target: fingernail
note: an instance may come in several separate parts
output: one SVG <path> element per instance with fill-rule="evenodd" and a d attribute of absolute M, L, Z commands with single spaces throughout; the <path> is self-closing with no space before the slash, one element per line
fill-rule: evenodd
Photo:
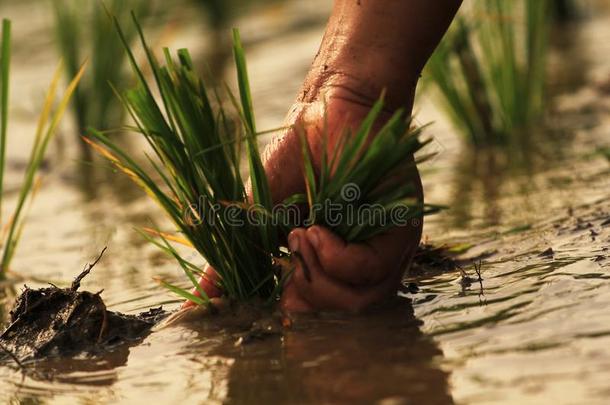
<path fill-rule="evenodd" d="M 299 250 L 299 239 L 297 235 L 293 233 L 290 233 L 288 237 L 288 241 L 289 247 L 292 252 L 298 252 Z"/>
<path fill-rule="evenodd" d="M 320 238 L 319 231 L 317 228 L 313 227 L 308 230 L 310 243 L 312 244 L 315 250 L 318 250 L 320 245 Z"/>

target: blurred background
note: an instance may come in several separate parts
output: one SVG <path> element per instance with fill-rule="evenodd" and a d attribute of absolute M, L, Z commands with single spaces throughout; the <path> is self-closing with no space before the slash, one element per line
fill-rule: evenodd
<path fill-rule="evenodd" d="M 99 361 L 94 368 L 83 371 L 82 364 L 68 364 L 56 381 L 20 380 L 19 375 L 3 369 L 0 392 L 15 403 L 71 402 L 97 396 L 95 402 L 191 399 L 263 403 L 277 394 L 286 401 L 368 402 L 409 397 L 406 386 L 418 387 L 417 398 L 435 403 L 490 403 L 571 399 L 603 404 L 610 396 L 607 385 L 610 362 L 607 306 L 610 302 L 607 224 L 610 156 L 610 4 L 607 0 L 468 1 L 424 73 L 414 110 L 418 124 L 433 123 L 428 131 L 437 157 L 421 166 L 427 202 L 447 205 L 451 209 L 426 221 L 425 243 L 451 247 L 461 261 L 486 260 L 486 296 L 457 284 L 461 273 L 424 273 L 404 281 L 419 283 L 419 292 L 409 296 L 421 325 L 407 340 L 413 351 L 384 352 L 384 334 L 367 334 L 370 325 L 366 319 L 345 333 L 345 319 L 310 325 L 312 333 L 242 351 L 232 347 L 230 329 L 182 329 L 152 336 L 147 345 L 122 354 Z M 133 76 L 103 4 L 94 0 L 0 0 L 0 15 L 13 23 L 8 137 L 3 212 L 9 217 L 18 197 L 45 94 L 60 58 L 64 60 L 63 88 L 86 58 L 90 64 L 41 166 L 41 179 L 4 286 L 65 284 L 106 245 L 109 254 L 83 285 L 96 291 L 103 288 L 105 299 L 111 309 L 132 312 L 163 303 L 174 309 L 178 302 L 152 280 L 155 275 L 183 284 L 182 271 L 133 229 L 154 223 L 163 229 L 172 229 L 157 207 L 124 176 L 115 172 L 79 140 L 88 126 L 112 130 L 129 123 L 107 82 L 128 87 Z M 211 84 L 235 83 L 230 44 L 230 28 L 239 26 L 246 51 L 258 128 L 279 128 L 317 51 L 332 4 L 331 0 L 108 0 L 104 6 L 120 20 L 130 41 L 137 40 L 128 11 L 139 14 L 152 49 L 189 48 L 203 77 Z M 113 135 L 137 152 L 144 146 L 125 130 Z M 338 375 L 347 375 L 336 390 L 319 388 Z M 0 324 L 5 317 L 12 299 L 9 293 L 0 304 Z M 351 361 L 338 342 L 354 338 Z M 376 373 L 348 373 L 364 368 L 358 359 L 365 359 Z M 254 388 L 244 382 L 275 369 Z M 551 263 L 539 254 L 552 246 L 556 259 Z M 382 374 L 387 378 L 373 389 L 368 385 Z M 400 331 L 387 332 L 397 339 L 391 343 L 401 346 Z M 370 346 L 387 356 L 370 357 Z"/>

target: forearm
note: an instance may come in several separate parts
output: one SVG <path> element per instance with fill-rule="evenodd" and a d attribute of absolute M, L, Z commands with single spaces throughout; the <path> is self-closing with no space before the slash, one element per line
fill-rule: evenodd
<path fill-rule="evenodd" d="M 347 98 L 364 103 L 372 103 L 385 88 L 387 104 L 391 110 L 400 107 L 411 110 L 416 85 L 422 69 L 444 34 L 461 4 L 461 0 L 336 0 L 320 49 L 306 80 L 299 101 L 309 102 L 316 99 L 326 90 L 330 90 L 334 96 Z"/>

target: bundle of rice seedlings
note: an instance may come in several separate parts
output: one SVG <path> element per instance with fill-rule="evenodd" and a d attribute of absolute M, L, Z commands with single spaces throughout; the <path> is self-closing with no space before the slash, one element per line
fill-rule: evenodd
<path fill-rule="evenodd" d="M 454 125 L 470 143 L 476 146 L 501 145 L 511 143 L 540 120 L 544 110 L 545 73 L 550 15 L 548 0 L 477 0 L 458 17 L 428 63 L 426 74 L 438 90 L 443 107 Z"/>
<path fill-rule="evenodd" d="M 4 223 L 1 215 L 2 211 L 2 200 L 4 196 L 3 183 L 5 168 L 6 146 L 8 122 L 8 107 L 11 43 L 11 21 L 4 19 L 2 26 L 2 39 L 0 69 L 0 86 L 1 90 L 0 103 L 0 220 L 4 230 L 0 243 L 2 254 L 0 265 L 0 280 L 5 279 L 23 229 L 26 205 L 33 198 L 36 187 L 36 174 L 42 162 L 48 145 L 52 137 L 56 134 L 58 125 L 79 82 L 84 72 L 84 66 L 80 67 L 69 84 L 63 96 L 56 105 L 57 89 L 62 75 L 62 66 L 58 67 L 50 85 L 40 117 L 25 174 L 23 183 L 19 192 L 15 209 L 11 217 Z"/>
<path fill-rule="evenodd" d="M 134 8 L 142 16 L 150 6 L 149 2 L 144 0 L 114 0 L 105 2 L 72 0 L 53 0 L 55 23 L 58 47 L 66 66 L 66 77 L 71 78 L 75 76 L 84 60 L 89 58 L 91 66 L 90 73 L 84 77 L 74 96 L 74 101 L 71 105 L 76 122 L 79 134 L 90 126 L 96 128 L 119 128 L 124 117 L 124 110 L 121 105 L 115 102 L 115 97 L 109 83 L 122 87 L 127 81 L 126 54 L 113 26 L 109 13 L 120 16 Z M 126 38 L 131 42 L 135 37 L 136 33 L 134 29 L 125 31 Z M 84 154 L 90 153 L 90 148 L 83 147 Z"/>
<path fill-rule="evenodd" d="M 272 260 L 272 254 L 278 254 L 278 232 L 274 227 L 248 220 L 246 211 L 230 202 L 246 202 L 245 180 L 240 172 L 240 147 L 244 138 L 249 164 L 249 172 L 252 180 L 253 202 L 265 210 L 271 211 L 271 197 L 256 142 L 256 130 L 243 52 L 236 32 L 234 50 L 239 82 L 241 105 L 232 97 L 241 119 L 231 123 L 215 93 L 209 94 L 204 83 L 196 74 L 188 50 L 178 50 L 176 59 L 165 49 L 163 65 L 155 56 L 148 46 L 135 16 L 134 22 L 140 34 L 141 42 L 154 77 L 153 84 L 147 81 L 130 48 L 128 39 L 117 22 L 117 29 L 129 56 L 137 81 L 137 87 L 120 93 L 120 97 L 136 124 L 134 130 L 145 138 L 156 156 L 149 159 L 158 180 L 151 175 L 126 152 L 99 131 L 92 131 L 92 137 L 103 145 L 106 149 L 97 148 L 148 192 L 162 207 L 186 239 L 214 268 L 220 277 L 222 289 L 231 300 L 246 301 L 258 296 L 266 298 L 273 296 L 277 282 Z M 202 275 L 199 267 L 182 258 L 166 243 L 161 243 L 163 247 L 175 256 L 194 285 L 198 286 L 195 276 Z M 173 286 L 166 286 L 199 304 L 204 304 L 207 300 L 203 290 L 201 299 Z M 160 94 L 160 104 L 153 95 L 154 90 Z"/>
<path fill-rule="evenodd" d="M 135 17 L 133 18 L 154 77 L 150 84 L 144 76 L 118 23 L 117 28 L 129 55 L 138 83 L 137 88 L 117 93 L 137 124 L 133 131 L 143 136 L 156 156 L 147 159 L 154 173 L 148 173 L 144 167 L 102 132 L 90 130 L 92 146 L 127 174 L 160 204 L 183 236 L 216 271 L 220 279 L 219 287 L 230 300 L 247 301 L 257 297 L 273 301 L 279 294 L 283 281 L 274 260 L 284 264 L 282 241 L 294 224 L 284 223 L 283 211 L 275 209 L 261 160 L 244 53 L 238 31 L 233 32 L 233 49 L 239 87 L 239 102 L 227 87 L 226 94 L 239 117 L 235 122 L 223 107 L 218 93 L 209 94 L 204 83 L 196 74 L 187 50 L 179 50 L 175 59 L 166 48 L 162 64 L 148 46 Z M 381 203 L 385 209 L 406 203 L 411 208 L 409 215 L 417 215 L 426 209 L 421 203 L 408 200 L 412 186 L 402 186 L 392 189 L 393 182 L 383 182 L 384 178 L 414 164 L 410 156 L 425 144 L 418 140 L 420 130 L 409 132 L 409 121 L 403 119 L 403 114 L 397 113 L 368 147 L 364 146 L 382 107 L 380 100 L 354 137 L 347 137 L 334 158 L 323 164 L 321 180 L 316 180 L 308 153 L 304 153 L 310 203 L 327 198 L 337 200 L 342 186 L 352 181 L 364 190 L 362 202 Z M 147 237 L 176 259 L 201 297 L 196 296 L 172 284 L 162 284 L 180 296 L 202 305 L 210 303 L 195 277 L 204 275 L 201 268 L 181 257 L 167 240 L 180 240 L 155 231 L 159 238 Z M 369 226 L 345 226 L 334 228 L 349 240 L 362 240 L 391 227 L 374 222 Z M 247 198 L 244 179 L 240 171 L 240 159 L 242 144 L 245 148 L 251 184 L 251 199 Z M 283 204 L 294 204 L 304 201 L 304 196 L 294 195 Z M 159 103 L 153 95 L 159 93 Z"/>

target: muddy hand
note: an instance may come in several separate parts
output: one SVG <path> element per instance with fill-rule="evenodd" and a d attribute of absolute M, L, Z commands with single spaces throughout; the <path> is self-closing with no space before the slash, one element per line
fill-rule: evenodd
<path fill-rule="evenodd" d="M 364 243 L 348 244 L 327 229 L 319 226 L 291 231 L 288 240 L 295 268 L 292 278 L 285 287 L 281 301 L 282 310 L 289 312 L 303 312 L 328 309 L 358 311 L 386 297 L 396 290 L 402 273 L 419 243 L 421 232 L 421 220 L 414 225 L 395 229 Z M 275 199 L 279 201 L 305 189 L 302 166 L 294 163 L 302 160 L 301 145 L 297 128 L 303 128 L 311 150 L 314 166 L 319 167 L 322 153 L 332 154 L 339 137 L 345 133 L 345 129 L 354 129 L 360 126 L 375 99 L 362 99 L 358 102 L 345 99 L 349 95 L 344 88 L 329 87 L 323 90 L 326 101 L 301 102 L 297 104 L 289 122 L 294 128 L 280 135 L 265 151 L 265 167 Z M 417 170 L 414 166 L 405 176 L 404 181 L 415 184 L 415 197 L 422 201 L 421 183 Z M 325 131 L 328 137 L 327 150 L 323 150 L 322 138 Z M 381 126 L 390 114 L 386 114 L 376 125 Z"/>
<path fill-rule="evenodd" d="M 309 71 L 297 102 L 290 112 L 287 124 L 303 128 L 312 153 L 314 166 L 319 167 L 321 154 L 328 151 L 331 157 L 338 139 L 346 129 L 356 130 L 381 93 L 385 90 L 386 114 L 377 124 L 377 129 L 389 115 L 400 107 L 410 114 L 417 83 L 422 68 L 445 32 L 460 5 L 462 0 L 444 0 L 440 1 L 414 0 L 406 2 L 387 0 L 364 2 L 336 0 L 320 49 Z M 364 243 L 348 244 L 322 226 L 294 230 L 289 237 L 295 271 L 285 287 L 281 301 L 283 310 L 297 312 L 326 309 L 358 311 L 392 294 L 398 286 L 402 272 L 410 263 L 420 240 L 422 222 L 398 228 Z M 301 160 L 299 134 L 294 130 L 288 130 L 273 141 L 265 152 L 265 167 L 275 199 L 279 202 L 295 193 L 305 191 L 301 167 L 294 163 Z M 419 175 L 415 167 L 404 179 L 416 186 L 416 198 L 424 200 Z M 328 134 L 327 151 L 323 151 L 322 133 Z"/>

